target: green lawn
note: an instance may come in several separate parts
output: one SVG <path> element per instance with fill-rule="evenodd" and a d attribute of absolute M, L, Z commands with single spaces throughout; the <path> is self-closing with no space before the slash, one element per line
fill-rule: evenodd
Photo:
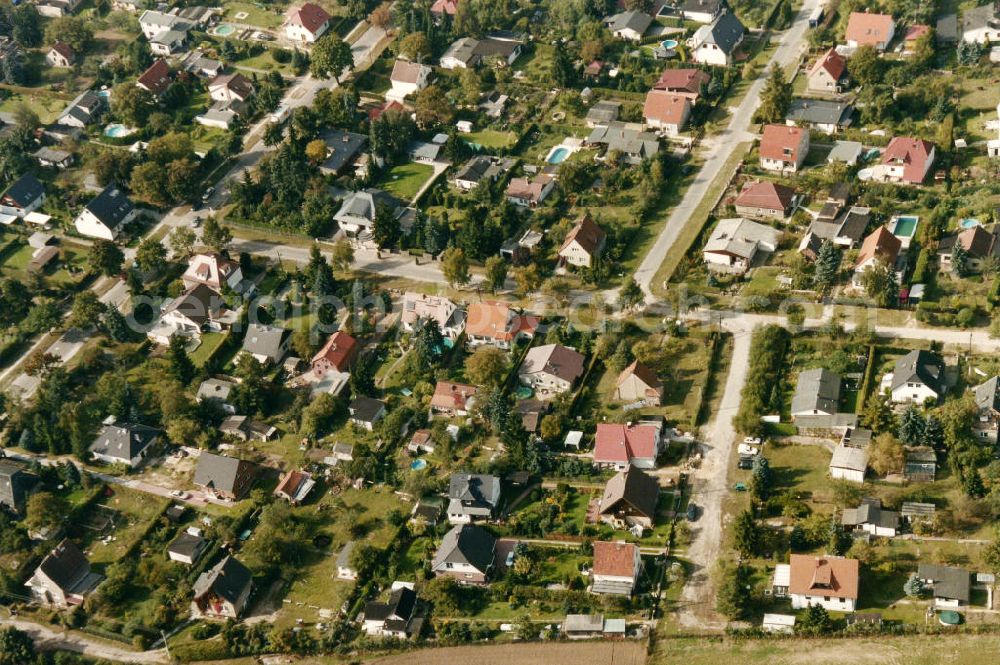
<path fill-rule="evenodd" d="M 169 502 L 167 499 L 151 496 L 145 493 L 115 486 L 113 496 L 100 498 L 97 503 L 117 512 L 114 529 L 110 534 L 113 540 L 106 543 L 96 539 L 90 544 L 89 557 L 91 562 L 97 564 L 108 564 L 118 560 L 126 553 L 145 532 L 152 520 L 156 519 Z M 89 512 L 100 511 L 98 507 Z"/>
<path fill-rule="evenodd" d="M 24 95 L 19 93 L 7 92 L 7 96 L 0 104 L 0 112 L 13 113 L 20 105 L 26 105 L 39 116 L 41 123 L 46 124 L 53 123 L 69 102 L 52 95 L 40 89 L 36 94 Z"/>
<path fill-rule="evenodd" d="M 195 351 L 189 354 L 192 361 L 197 367 L 202 367 L 205 363 L 225 341 L 227 333 L 205 333 L 201 335 L 201 343 Z"/>
<path fill-rule="evenodd" d="M 379 186 L 386 191 L 405 201 L 412 201 L 416 194 L 433 173 L 433 167 L 425 164 L 410 162 L 393 167 L 388 171 L 380 182 Z"/>
<path fill-rule="evenodd" d="M 491 149 L 504 148 L 512 146 L 516 140 L 516 133 L 509 131 L 502 131 L 487 128 L 464 135 L 465 140 L 470 143 L 479 145 L 488 150 Z"/>
<path fill-rule="evenodd" d="M 233 64 L 236 69 L 262 70 L 269 71 L 276 70 L 284 75 L 291 76 L 295 73 L 291 66 L 290 62 L 280 63 L 275 60 L 270 50 L 267 50 L 262 53 L 252 57 L 240 60 Z"/>
<path fill-rule="evenodd" d="M 223 17 L 223 22 L 228 22 L 251 25 L 269 29 L 279 28 L 284 23 L 284 17 L 280 10 L 273 10 L 265 9 L 262 5 L 243 2 L 228 2 Z M 246 13 L 247 17 L 237 18 L 239 13 Z"/>

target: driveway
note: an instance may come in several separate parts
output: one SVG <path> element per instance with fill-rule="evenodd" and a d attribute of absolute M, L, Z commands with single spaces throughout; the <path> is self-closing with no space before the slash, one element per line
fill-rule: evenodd
<path fill-rule="evenodd" d="M 634 274 L 636 281 L 647 295 L 647 300 L 652 298 L 651 284 L 656 272 L 686 226 L 692 222 L 691 216 L 705 197 L 711 184 L 741 143 L 753 140 L 755 136 L 749 130 L 753 113 L 760 104 L 760 94 L 763 89 L 767 75 L 766 67 L 751 86 L 740 105 L 732 113 L 732 118 L 726 129 L 720 134 L 707 139 L 702 152 L 707 154 L 707 159 L 679 203 L 672 211 L 660 234 Z M 806 0 L 791 28 L 784 33 L 768 67 L 773 63 L 786 67 L 796 61 L 805 47 L 805 36 L 808 29 L 808 17 L 819 4 L 819 0 Z"/>

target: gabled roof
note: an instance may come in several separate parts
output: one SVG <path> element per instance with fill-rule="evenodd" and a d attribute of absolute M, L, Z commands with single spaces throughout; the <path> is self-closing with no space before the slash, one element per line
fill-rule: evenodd
<path fill-rule="evenodd" d="M 882 156 L 882 165 L 903 165 L 903 179 L 908 182 L 919 184 L 924 178 L 934 151 L 934 144 L 924 140 L 907 137 L 893 137 Z"/>
<path fill-rule="evenodd" d="M 790 574 L 789 593 L 795 595 L 826 596 L 843 599 L 857 599 L 859 594 L 859 560 L 835 557 L 817 557 L 805 555 L 791 554 L 790 559 Z"/>
<path fill-rule="evenodd" d="M 688 97 L 671 92 L 655 89 L 649 91 L 645 99 L 642 116 L 648 120 L 653 119 L 665 124 L 680 125 L 684 123 L 689 112 L 691 103 Z"/>
<path fill-rule="evenodd" d="M 0 460 L 0 505 L 5 505 L 14 510 L 20 510 L 28 494 L 38 479 L 20 466 L 4 460 Z"/>
<path fill-rule="evenodd" d="M 175 312 L 185 317 L 200 327 L 209 321 L 221 309 L 223 301 L 221 295 L 207 285 L 199 283 L 189 289 L 172 301 L 164 311 L 165 314 Z"/>
<path fill-rule="evenodd" d="M 323 347 L 312 359 L 312 364 L 324 359 L 340 372 L 346 371 L 354 357 L 357 346 L 357 340 L 350 335 L 342 331 L 336 331 L 327 341 Z"/>
<path fill-rule="evenodd" d="M 253 323 L 248 326 L 243 342 L 242 350 L 248 353 L 265 356 L 275 361 L 282 355 L 282 350 L 289 331 L 283 328 Z"/>
<path fill-rule="evenodd" d="M 435 0 L 430 9 L 431 13 L 435 15 L 439 15 L 446 14 L 453 17 L 457 12 L 458 0 Z"/>
<path fill-rule="evenodd" d="M 813 76 L 823 69 L 834 81 L 838 81 L 843 78 L 847 70 L 847 60 L 832 47 L 822 56 L 817 61 L 812 67 L 809 72 L 809 77 Z"/>
<path fill-rule="evenodd" d="M 332 129 L 325 132 L 320 136 L 327 146 L 327 157 L 320 165 L 322 169 L 338 172 L 357 157 L 369 140 L 367 135 L 339 129 Z"/>
<path fill-rule="evenodd" d="M 663 90 L 671 92 L 683 92 L 697 94 L 701 94 L 702 89 L 710 80 L 710 76 L 702 70 L 693 68 L 681 69 L 674 69 L 668 68 L 663 71 L 655 84 L 651 87 L 655 90 Z"/>
<path fill-rule="evenodd" d="M 198 578 L 193 586 L 194 598 L 200 598 L 211 592 L 231 603 L 237 603 L 241 596 L 252 582 L 252 573 L 248 568 L 232 556 L 227 556 L 209 570 L 202 573 Z"/>
<path fill-rule="evenodd" d="M 137 456 L 159 436 L 159 430 L 148 426 L 127 424 L 125 425 L 109 425 L 104 427 L 88 449 L 93 453 L 115 458 L 127 463 Z"/>
<path fill-rule="evenodd" d="M 840 375 L 824 368 L 804 370 L 799 374 L 795 392 L 792 399 L 791 410 L 792 414 L 807 412 L 817 410 L 827 413 L 837 413 L 839 409 L 839 402 L 841 383 Z"/>
<path fill-rule="evenodd" d="M 853 107 L 850 103 L 837 101 L 801 98 L 794 98 L 791 103 L 785 117 L 787 121 L 814 124 L 845 126 L 850 124 Z"/>
<path fill-rule="evenodd" d="M 613 15 L 605 18 L 604 22 L 608 29 L 614 32 L 625 30 L 632 30 L 641 35 L 646 31 L 653 22 L 653 18 L 649 14 L 635 10 L 630 10 Z"/>
<path fill-rule="evenodd" d="M 209 90 L 225 89 L 237 97 L 245 100 L 253 94 L 254 90 L 253 83 L 245 76 L 241 73 L 235 72 L 227 74 L 221 74 L 215 77 L 208 85 Z"/>
<path fill-rule="evenodd" d="M 735 201 L 735 205 L 739 206 L 780 211 L 785 212 L 790 208 L 795 194 L 795 190 L 784 185 L 767 181 L 759 181 L 746 185 Z"/>
<path fill-rule="evenodd" d="M 397 59 L 395 62 L 390 78 L 391 81 L 396 82 L 413 84 L 417 84 L 421 79 L 426 77 L 432 70 L 429 66 L 418 63 Z"/>
<path fill-rule="evenodd" d="M 478 155 L 469 159 L 459 170 L 454 179 L 478 183 L 487 178 L 494 178 L 510 170 L 513 166 L 512 160 L 496 158 L 485 155 Z"/>
<path fill-rule="evenodd" d="M 926 350 L 913 350 L 895 362 L 893 376 L 892 391 L 909 383 L 918 383 L 926 386 L 939 395 L 943 392 L 943 380 L 944 376 L 942 359 L 936 354 Z"/>
<path fill-rule="evenodd" d="M 649 388 L 656 390 L 663 387 L 663 383 L 655 371 L 639 361 L 635 360 L 620 373 L 616 381 L 616 387 L 620 387 L 629 376 L 634 376 Z"/>
<path fill-rule="evenodd" d="M 460 473 L 456 473 L 451 476 L 449 487 L 449 500 L 462 502 L 465 506 L 474 505 L 486 506 L 495 510 L 499 505 L 501 494 L 501 486 L 500 479 L 494 475 Z"/>
<path fill-rule="evenodd" d="M 634 578 L 637 573 L 636 566 L 636 553 L 639 549 L 636 545 L 623 542 L 594 541 L 593 546 L 593 575 Z"/>
<path fill-rule="evenodd" d="M 594 455 L 594 461 L 601 463 L 626 463 L 635 458 L 646 459 L 654 459 L 657 452 L 657 441 L 661 430 L 656 425 L 647 423 L 624 424 L 606 423 L 599 423 L 596 429 Z"/>
<path fill-rule="evenodd" d="M 601 514 L 613 513 L 621 504 L 625 504 L 638 513 L 652 520 L 655 516 L 659 492 L 659 484 L 655 478 L 634 467 L 619 472 L 607 482 L 600 504 Z"/>
<path fill-rule="evenodd" d="M 799 152 L 804 137 L 808 137 L 808 129 L 775 124 L 765 126 L 760 143 L 760 158 L 788 162 L 798 162 L 800 157 L 804 157 Z"/>
<path fill-rule="evenodd" d="M 86 209 L 106 226 L 113 230 L 119 227 L 123 221 L 133 210 L 134 206 L 126 195 L 113 185 L 109 185 L 96 196 L 86 205 Z"/>
<path fill-rule="evenodd" d="M 973 227 L 945 237 L 938 242 L 938 254 L 952 254 L 956 244 L 960 244 L 971 258 L 982 260 L 1000 254 L 1000 243 L 997 238 L 1000 228 L 994 228 L 992 232 L 987 230 L 979 225 Z"/>
<path fill-rule="evenodd" d="M 72 62 L 76 56 L 75 51 L 67 44 L 61 41 L 57 41 L 51 46 L 50 50 L 54 51 L 63 57 L 68 61 Z"/>
<path fill-rule="evenodd" d="M 840 445 L 834 448 L 832 458 L 829 467 L 863 472 L 867 470 L 869 456 L 867 450 L 841 445 Z"/>
<path fill-rule="evenodd" d="M 894 22 L 891 15 L 875 14 L 864 12 L 851 12 L 845 35 L 846 39 L 862 45 L 869 45 L 874 46 L 881 43 L 887 42 L 890 38 L 894 29 Z"/>
<path fill-rule="evenodd" d="M 290 10 L 289 15 L 289 22 L 301 26 L 314 35 L 332 18 L 322 7 L 312 3 L 305 3 L 301 7 Z"/>
<path fill-rule="evenodd" d="M 585 357 L 574 349 L 558 344 L 549 344 L 531 348 L 526 355 L 519 369 L 519 374 L 527 374 L 546 373 L 568 382 L 572 383 L 583 374 Z"/>
<path fill-rule="evenodd" d="M 399 587 L 391 592 L 388 602 L 384 603 L 378 602 L 367 602 L 364 609 L 364 617 L 366 621 L 400 622 L 404 624 L 412 618 L 416 604 L 417 596 L 414 591 L 406 587 Z"/>
<path fill-rule="evenodd" d="M 540 174 L 531 179 L 520 177 L 512 178 L 510 181 L 506 190 L 506 195 L 512 197 L 537 202 L 541 201 L 546 191 L 546 187 L 555 179 L 547 174 Z"/>
<path fill-rule="evenodd" d="M 431 406 L 444 409 L 453 409 L 464 410 L 469 399 L 473 398 L 477 392 L 477 388 L 474 386 L 447 381 L 438 381 L 435 386 L 434 393 L 431 400 Z"/>
<path fill-rule="evenodd" d="M 586 212 L 577 222 L 567 235 L 560 249 L 560 254 L 575 241 L 580 247 L 590 255 L 594 255 L 602 246 L 606 238 L 606 233 Z"/>
<path fill-rule="evenodd" d="M 499 341 L 508 341 L 512 339 L 520 332 L 533 332 L 539 323 L 537 318 L 515 312 L 507 303 L 492 301 L 470 303 L 467 310 L 467 322 L 466 331 L 468 335 L 472 336 L 493 338 Z"/>
<path fill-rule="evenodd" d="M 444 537 L 441 544 L 436 553 L 432 564 L 434 569 L 439 569 L 447 563 L 458 564 L 469 564 L 482 573 L 486 573 L 494 561 L 496 545 L 496 538 L 488 531 L 476 525 L 465 524 L 452 528 Z"/>
<path fill-rule="evenodd" d="M 22 175 L 7 188 L 2 195 L 2 199 L 5 204 L 9 202 L 16 207 L 24 207 L 29 205 L 45 194 L 45 190 L 44 186 L 33 173 L 27 172 Z"/>
<path fill-rule="evenodd" d="M 863 500 L 857 508 L 845 508 L 842 517 L 842 525 L 855 527 L 865 525 L 870 525 L 887 529 L 899 529 L 900 516 L 898 512 L 882 509 L 880 500 L 868 498 Z"/>
<path fill-rule="evenodd" d="M 700 27 L 692 38 L 695 44 L 699 47 L 704 44 L 714 45 L 725 54 L 731 55 L 744 36 L 745 28 L 736 16 L 730 12 L 723 12 L 709 25 Z"/>
<path fill-rule="evenodd" d="M 773 251 L 777 246 L 781 236 L 781 232 L 772 227 L 742 218 L 722 219 L 717 223 L 704 247 L 703 252 L 709 253 L 730 255 L 750 262 L 762 247 L 765 251 Z"/>
<path fill-rule="evenodd" d="M 251 462 L 209 452 L 202 452 L 198 459 L 194 479 L 195 484 L 207 487 L 211 487 L 224 492 L 233 493 L 236 488 L 236 483 L 241 467 L 246 466 L 254 466 Z"/>
<path fill-rule="evenodd" d="M 1000 377 L 994 376 L 983 383 L 978 385 L 973 388 L 974 398 L 977 406 L 981 411 L 992 410 L 1000 412 Z"/>
<path fill-rule="evenodd" d="M 352 400 L 349 406 L 351 418 L 366 423 L 373 423 L 385 409 L 385 403 L 377 399 L 364 396 L 360 396 Z"/>
<path fill-rule="evenodd" d="M 90 570 L 90 562 L 74 542 L 68 539 L 64 539 L 43 559 L 38 569 L 65 593 L 71 592 L 89 576 Z"/>
<path fill-rule="evenodd" d="M 933 587 L 933 594 L 935 598 L 959 600 L 964 603 L 968 603 L 970 599 L 971 577 L 969 571 L 960 568 L 922 563 L 918 565 L 917 577 L 922 580 L 929 580 Z"/>
<path fill-rule="evenodd" d="M 171 83 L 170 69 L 165 60 L 159 59 L 149 66 L 137 80 L 137 84 L 157 96 L 165 92 Z"/>
<path fill-rule="evenodd" d="M 884 259 L 890 266 L 894 265 L 901 247 L 901 240 L 891 233 L 886 226 L 882 226 L 865 238 L 857 258 L 856 267 L 860 267 L 870 260 L 878 258 Z"/>

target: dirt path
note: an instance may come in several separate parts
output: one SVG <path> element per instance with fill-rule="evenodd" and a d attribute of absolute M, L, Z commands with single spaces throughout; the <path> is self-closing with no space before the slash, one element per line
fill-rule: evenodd
<path fill-rule="evenodd" d="M 521 665 L 642 665 L 647 660 L 643 644 L 636 641 L 612 642 L 587 641 L 576 643 L 544 643 L 468 646 L 417 650 L 365 662 L 387 665 L 449 665 L 453 663 L 475 663 L 479 665 L 509 665 L 513 663 Z"/>
<path fill-rule="evenodd" d="M 83 654 L 90 657 L 119 662 L 155 664 L 169 662 L 164 649 L 141 652 L 137 652 L 76 633 L 57 631 L 42 625 L 20 619 L 0 618 L 0 626 L 12 626 L 31 635 L 37 648 L 42 651 L 61 650 Z"/>

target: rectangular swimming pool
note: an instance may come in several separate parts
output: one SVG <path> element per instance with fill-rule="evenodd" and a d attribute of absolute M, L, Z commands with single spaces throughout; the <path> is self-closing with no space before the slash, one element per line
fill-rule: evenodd
<path fill-rule="evenodd" d="M 899 216 L 895 218 L 895 222 L 892 231 L 895 236 L 902 238 L 912 238 L 915 232 L 919 217 L 910 215 L 911 216 Z"/>

